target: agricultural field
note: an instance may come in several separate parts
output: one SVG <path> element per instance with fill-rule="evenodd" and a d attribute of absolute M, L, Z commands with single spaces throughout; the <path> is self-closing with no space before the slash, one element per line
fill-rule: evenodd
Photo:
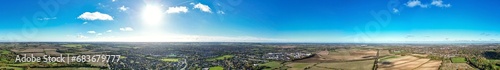
<path fill-rule="evenodd" d="M 319 51 L 316 56 L 309 58 L 292 62 L 286 64 L 287 67 L 291 67 L 288 69 L 295 70 L 301 70 L 305 69 L 312 70 L 330 70 L 334 69 L 347 70 L 370 70 L 373 68 L 374 60 L 375 55 L 376 57 L 377 51 L 375 50 L 370 50 L 350 49 L 348 50 L 344 49 L 340 49 L 342 50 L 328 51 Z M 381 56 L 386 56 L 391 54 L 386 50 L 381 50 L 380 53 Z M 395 58 L 398 56 L 393 56 L 390 58 Z"/>
<path fill-rule="evenodd" d="M 176 58 L 164 58 L 159 60 L 162 60 L 160 61 L 171 62 L 178 62 L 180 60 Z"/>
<path fill-rule="evenodd" d="M 11 52 L 7 50 L 0 50 L 0 54 L 10 54 Z"/>
<path fill-rule="evenodd" d="M 321 59 L 324 60 L 338 60 L 342 61 L 349 60 L 353 60 L 368 59 L 372 59 L 369 57 L 374 56 L 376 56 L 377 52 L 376 50 L 358 50 L 352 49 L 350 50 L 341 50 L 331 51 L 327 53 L 323 52 L 320 52 L 318 53 Z M 388 55 L 390 53 L 386 50 L 381 50 L 380 52 L 380 56 Z"/>
<path fill-rule="evenodd" d="M 288 70 L 303 70 L 307 67 L 310 67 L 314 65 L 315 64 L 317 63 L 303 63 L 289 62 L 291 63 L 286 63 L 286 66 L 291 68 L 288 68 Z"/>
<path fill-rule="evenodd" d="M 379 64 L 378 70 L 395 70 L 410 69 L 414 69 L 431 70 L 435 70 L 439 69 L 439 65 L 440 66 L 442 62 L 440 61 L 431 60 L 427 58 L 418 58 L 420 56 L 402 56 L 397 58 L 387 59 L 386 61 L 382 61 L 382 64 Z"/>
<path fill-rule="evenodd" d="M 209 59 L 206 61 L 211 61 L 220 60 L 224 60 L 226 58 L 231 58 L 235 56 L 233 55 L 225 55 L 221 56 L 215 58 Z"/>
<path fill-rule="evenodd" d="M 224 70 L 224 68 L 220 66 L 215 66 L 217 67 L 210 67 L 209 70 Z"/>
<path fill-rule="evenodd" d="M 427 57 L 429 55 L 425 54 L 411 54 L 412 56 L 421 57 Z"/>
<path fill-rule="evenodd" d="M 431 60 L 426 63 L 415 69 L 416 70 L 438 70 L 441 65 L 442 61 L 436 60 Z"/>
<path fill-rule="evenodd" d="M 281 63 L 282 62 L 274 61 L 270 61 L 272 62 L 263 63 L 265 64 L 260 64 L 260 66 L 266 66 L 271 68 L 265 68 L 270 70 L 273 69 L 278 68 L 282 66 Z"/>
<path fill-rule="evenodd" d="M 91 44 L 65 44 L 60 46 L 71 48 L 79 48 L 90 45 Z"/>
<path fill-rule="evenodd" d="M 326 62 L 324 63 L 333 62 L 341 62 L 352 61 L 365 60 L 369 60 L 374 59 L 377 53 L 377 51 L 375 50 L 365 50 L 353 49 L 349 50 L 344 50 L 326 51 L 320 51 L 315 54 L 318 54 L 310 58 L 294 61 L 296 62 L 313 63 Z M 380 56 L 387 56 L 391 54 L 386 50 L 380 50 Z"/>
<path fill-rule="evenodd" d="M 333 69 L 348 70 L 371 70 L 373 66 L 374 60 L 364 60 L 362 61 L 357 61 L 341 62 L 325 63 L 320 63 L 313 67 L 314 68 L 323 69 L 327 68 L 325 69 L 331 69 L 329 70 Z"/>
<path fill-rule="evenodd" d="M 13 66 L 21 67 L 31 65 L 36 63 L 34 62 L 27 62 L 23 63 L 13 64 L 8 64 L 6 65 Z"/>
<path fill-rule="evenodd" d="M 4 68 L 8 70 L 10 69 L 17 70 L 24 70 L 24 68 L 16 67 L 0 67 L 0 69 L 3 69 Z"/>
<path fill-rule="evenodd" d="M 441 67 L 439 68 L 442 70 L 478 70 L 476 69 L 475 68 L 471 66 L 466 63 L 443 63 Z"/>
<path fill-rule="evenodd" d="M 89 68 L 85 67 L 77 68 L 72 67 L 68 67 L 66 68 L 31 68 L 28 70 L 100 70 L 100 68 Z"/>
<path fill-rule="evenodd" d="M 44 49 L 40 48 L 31 48 L 22 50 L 18 51 L 21 53 L 43 53 L 44 51 Z"/>
<path fill-rule="evenodd" d="M 383 57 L 378 60 L 382 61 L 386 61 L 388 59 L 397 58 L 401 56 L 392 55 L 390 56 Z"/>
<path fill-rule="evenodd" d="M 466 61 L 467 63 L 466 58 L 462 57 L 454 57 L 450 59 L 452 60 L 451 61 L 454 63 L 466 63 Z"/>

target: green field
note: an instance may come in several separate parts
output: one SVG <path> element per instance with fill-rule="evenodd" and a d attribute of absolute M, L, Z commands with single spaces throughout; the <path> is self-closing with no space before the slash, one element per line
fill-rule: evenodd
<path fill-rule="evenodd" d="M 162 59 L 161 60 L 161 61 L 170 62 L 178 62 L 179 59 L 175 58 L 164 58 Z"/>
<path fill-rule="evenodd" d="M 119 59 L 124 59 L 128 57 L 125 56 L 120 56 Z"/>
<path fill-rule="evenodd" d="M 311 63 L 294 63 L 296 64 L 292 65 L 292 68 L 303 68 L 308 67 L 306 66 L 313 64 Z"/>
<path fill-rule="evenodd" d="M 28 70 L 101 70 L 98 68 L 93 68 L 79 67 L 80 68 L 74 67 L 68 67 L 66 68 L 31 68 Z"/>
<path fill-rule="evenodd" d="M 1 50 L 1 54 L 10 54 L 11 52 L 7 50 Z"/>
<path fill-rule="evenodd" d="M 65 45 L 61 45 L 61 46 L 73 48 L 82 48 L 80 47 L 91 45 L 89 44 L 63 44 Z"/>
<path fill-rule="evenodd" d="M 34 62 L 24 62 L 26 63 L 13 64 L 8 64 L 6 65 L 13 66 L 22 67 L 30 65 L 36 63 Z"/>
<path fill-rule="evenodd" d="M 25 70 L 23 68 L 15 67 L 0 67 L 0 69 L 4 68 L 8 69 L 21 70 Z"/>
<path fill-rule="evenodd" d="M 216 58 L 209 59 L 206 61 L 211 61 L 220 60 L 224 60 L 224 58 L 231 58 L 235 56 L 233 55 L 222 55 L 224 56 L 220 56 Z"/>
<path fill-rule="evenodd" d="M 465 58 L 463 57 L 453 57 L 455 58 L 451 58 L 451 61 L 454 63 L 466 63 L 467 62 Z"/>
<path fill-rule="evenodd" d="M 119 46 L 115 46 L 117 47 L 128 48 L 129 48 L 132 46 L 120 45 Z"/>
<path fill-rule="evenodd" d="M 217 67 L 210 67 L 209 70 L 224 70 L 224 68 L 220 66 L 215 66 Z"/>
<path fill-rule="evenodd" d="M 303 70 L 307 67 L 313 66 L 313 65 L 317 63 L 304 63 L 290 62 L 291 63 L 286 63 L 286 66 L 291 68 L 287 68 L 287 70 Z"/>
<path fill-rule="evenodd" d="M 263 64 L 259 64 L 262 66 L 264 66 L 271 67 L 266 69 L 270 69 L 279 68 L 281 66 L 281 62 L 273 61 L 269 62 Z"/>

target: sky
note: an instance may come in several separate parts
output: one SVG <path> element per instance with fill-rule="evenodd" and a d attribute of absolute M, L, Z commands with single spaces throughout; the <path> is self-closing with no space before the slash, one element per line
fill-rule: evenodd
<path fill-rule="evenodd" d="M 500 38 L 500 6 L 499 1 L 489 0 L 41 0 L 37 1 L 27 0 L 2 0 L 0 6 L 0 38 L 0 42 L 310 42 L 333 43 L 343 42 L 365 43 L 369 42 L 380 43 L 413 42 L 498 42 Z"/>

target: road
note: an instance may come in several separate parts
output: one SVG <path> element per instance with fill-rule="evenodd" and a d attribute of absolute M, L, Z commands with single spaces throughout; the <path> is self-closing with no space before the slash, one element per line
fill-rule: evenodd
<path fill-rule="evenodd" d="M 185 70 L 188 66 L 187 60 L 185 59 L 184 58 L 184 63 L 185 63 L 183 68 L 179 69 L 181 70 Z"/>

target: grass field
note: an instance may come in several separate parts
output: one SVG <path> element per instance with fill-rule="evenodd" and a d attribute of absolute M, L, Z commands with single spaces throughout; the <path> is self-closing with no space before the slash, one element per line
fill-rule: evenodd
<path fill-rule="evenodd" d="M 11 52 L 7 50 L 0 50 L 1 54 L 10 54 Z"/>
<path fill-rule="evenodd" d="M 132 46 L 120 45 L 115 47 L 117 47 L 128 48 Z"/>
<path fill-rule="evenodd" d="M 443 65 L 439 68 L 442 70 L 478 70 L 480 69 L 475 69 L 475 68 L 471 66 L 466 63 L 443 63 Z"/>
<path fill-rule="evenodd" d="M 120 56 L 119 59 L 124 59 L 128 57 L 125 56 Z"/>
<path fill-rule="evenodd" d="M 277 68 L 281 66 L 280 62 L 281 64 L 281 62 L 276 61 L 273 61 L 269 62 L 262 64 L 259 65 L 263 66 L 271 67 L 266 69 L 273 69 Z"/>
<path fill-rule="evenodd" d="M 86 68 L 84 67 L 80 68 L 72 67 L 68 67 L 66 68 L 31 68 L 28 70 L 101 70 L 98 68 Z"/>
<path fill-rule="evenodd" d="M 211 61 L 220 60 L 224 60 L 224 58 L 231 58 L 235 56 L 233 55 L 225 55 L 221 56 L 215 58 L 209 59 L 206 61 Z"/>
<path fill-rule="evenodd" d="M 293 62 L 291 63 L 287 63 L 287 65 L 286 66 L 292 67 L 287 69 L 289 70 L 303 70 L 307 67 L 312 66 L 317 63 L 297 63 Z"/>
<path fill-rule="evenodd" d="M 23 68 L 15 67 L 0 67 L 0 69 L 4 68 L 8 69 L 21 70 L 25 70 Z"/>
<path fill-rule="evenodd" d="M 178 62 L 180 60 L 176 58 L 164 58 L 162 59 L 161 60 L 161 61 L 170 62 Z"/>
<path fill-rule="evenodd" d="M 34 62 L 24 62 L 26 63 L 13 64 L 8 64 L 6 65 L 13 66 L 21 67 L 29 65 L 36 63 Z"/>
<path fill-rule="evenodd" d="M 91 45 L 89 44 L 63 44 L 65 45 L 61 45 L 61 46 L 73 48 L 80 48 L 84 46 Z"/>
<path fill-rule="evenodd" d="M 453 57 L 455 58 L 451 58 L 451 61 L 454 63 L 466 63 L 467 62 L 465 58 L 463 57 Z"/>
<path fill-rule="evenodd" d="M 220 66 L 215 66 L 217 67 L 210 67 L 209 70 L 224 70 L 224 68 Z"/>

